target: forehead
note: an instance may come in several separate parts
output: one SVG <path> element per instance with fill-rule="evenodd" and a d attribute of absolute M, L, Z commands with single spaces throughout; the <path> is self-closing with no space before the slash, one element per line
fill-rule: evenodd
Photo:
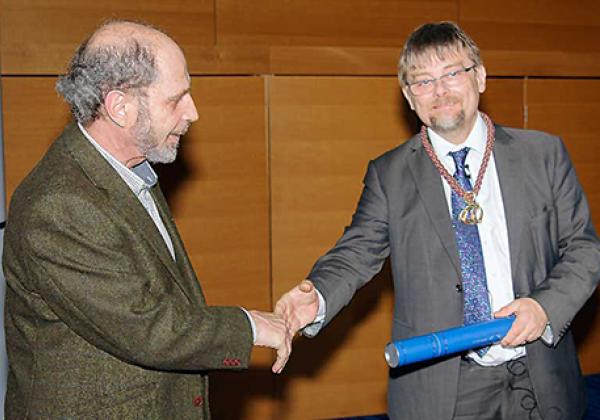
<path fill-rule="evenodd" d="M 154 87 L 159 90 L 164 91 L 165 94 L 174 94 L 182 90 L 189 88 L 190 78 L 188 73 L 186 61 L 182 51 L 176 44 L 172 44 L 162 45 L 159 49 L 156 55 L 158 72 L 158 77 Z"/>
<path fill-rule="evenodd" d="M 463 65 L 467 63 L 469 59 L 466 49 L 459 47 L 443 47 L 441 48 L 431 48 L 413 56 L 408 67 L 407 75 L 433 71 L 437 69 L 443 69 L 455 65 Z"/>

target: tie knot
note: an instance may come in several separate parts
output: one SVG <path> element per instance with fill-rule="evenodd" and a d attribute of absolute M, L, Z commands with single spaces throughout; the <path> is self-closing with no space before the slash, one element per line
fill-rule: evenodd
<path fill-rule="evenodd" d="M 456 167 L 456 171 L 460 173 L 464 173 L 465 167 L 465 163 L 466 157 L 469 151 L 469 147 L 466 147 L 454 152 L 449 152 L 449 154 L 453 159 Z"/>

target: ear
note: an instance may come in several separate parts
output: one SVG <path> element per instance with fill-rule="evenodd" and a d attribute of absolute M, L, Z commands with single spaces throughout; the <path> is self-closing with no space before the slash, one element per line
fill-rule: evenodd
<path fill-rule="evenodd" d="M 411 109 L 411 110 L 415 111 L 415 109 L 410 92 L 409 92 L 407 87 L 402 87 L 402 91 L 403 95 L 407 101 Z"/>
<path fill-rule="evenodd" d="M 483 65 L 479 65 L 476 69 L 477 71 L 475 72 L 477 85 L 478 85 L 478 90 L 480 94 L 484 93 L 484 92 L 486 88 L 486 70 L 484 66 Z"/>
<path fill-rule="evenodd" d="M 106 96 L 104 102 L 104 108 L 109 119 L 117 125 L 122 128 L 127 126 L 128 118 L 129 117 L 128 113 L 131 113 L 130 105 L 126 95 L 124 92 L 117 90 L 112 90 Z"/>

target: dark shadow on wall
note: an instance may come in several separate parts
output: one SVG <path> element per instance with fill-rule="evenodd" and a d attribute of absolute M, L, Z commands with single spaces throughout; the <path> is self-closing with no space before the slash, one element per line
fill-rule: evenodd
<path fill-rule="evenodd" d="M 393 293 L 393 286 L 390 265 L 388 260 L 379 274 L 374 277 L 370 282 L 357 292 L 348 307 L 344 309 L 315 338 L 300 338 L 295 341 L 292 355 L 284 374 L 276 378 L 278 397 L 282 401 L 281 410 L 287 411 L 288 390 L 296 378 L 315 379 L 319 373 L 327 364 L 336 352 L 344 348 L 353 329 L 359 327 L 363 321 L 369 317 L 378 306 L 382 296 Z M 385 342 L 381 342 L 382 360 Z M 387 330 L 391 330 L 391 325 L 387 325 Z M 385 401 L 385 394 L 381 398 Z"/>

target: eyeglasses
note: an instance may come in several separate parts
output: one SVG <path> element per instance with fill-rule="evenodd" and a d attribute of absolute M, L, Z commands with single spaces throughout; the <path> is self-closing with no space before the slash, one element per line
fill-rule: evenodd
<path fill-rule="evenodd" d="M 447 73 L 437 78 L 416 81 L 411 83 L 407 83 L 409 91 L 415 96 L 421 96 L 430 93 L 434 90 L 435 82 L 440 80 L 447 87 L 453 87 L 461 85 L 467 80 L 468 74 L 471 70 L 475 70 L 477 66 L 475 63 L 474 65 Z"/>

